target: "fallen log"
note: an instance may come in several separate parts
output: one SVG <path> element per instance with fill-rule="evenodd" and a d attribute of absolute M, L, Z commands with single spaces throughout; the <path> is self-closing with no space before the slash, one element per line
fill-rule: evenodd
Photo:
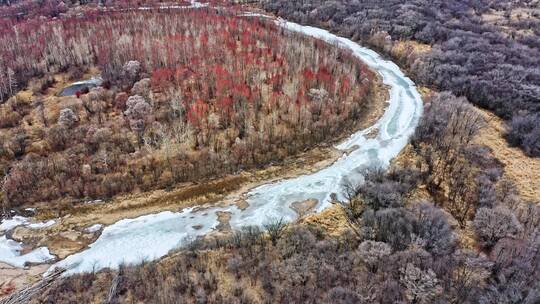
<path fill-rule="evenodd" d="M 8 297 L 4 299 L 0 300 L 0 304 L 12 304 L 27 303 L 37 294 L 42 292 L 60 277 L 65 270 L 63 269 L 57 268 L 54 272 L 50 274 L 34 284 L 15 292 Z"/>

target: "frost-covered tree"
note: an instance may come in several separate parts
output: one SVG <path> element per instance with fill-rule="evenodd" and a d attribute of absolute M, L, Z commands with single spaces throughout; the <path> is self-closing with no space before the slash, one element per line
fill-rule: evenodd
<path fill-rule="evenodd" d="M 358 248 L 357 252 L 360 258 L 368 267 L 374 273 L 377 269 L 377 264 L 385 257 L 392 253 L 392 248 L 387 244 L 383 242 L 379 242 L 373 241 L 368 240 L 361 243 Z"/>
<path fill-rule="evenodd" d="M 77 116 L 72 109 L 68 108 L 67 108 L 60 110 L 60 114 L 58 120 L 58 124 L 62 125 L 69 128 L 73 126 L 78 120 Z"/>
<path fill-rule="evenodd" d="M 417 226 L 416 232 L 425 250 L 436 256 L 451 254 L 454 250 L 456 246 L 456 239 L 450 225 L 447 220 L 448 216 L 442 210 L 427 202 L 417 204 L 413 209 L 413 213 L 417 218 L 416 222 Z"/>
<path fill-rule="evenodd" d="M 129 87 L 133 85 L 139 78 L 139 76 L 141 72 L 141 63 L 136 60 L 132 60 L 127 62 L 123 65 L 122 69 L 121 78 L 122 76 L 121 82 L 125 87 Z"/>
<path fill-rule="evenodd" d="M 141 66 L 140 62 L 135 60 L 131 60 L 131 61 L 126 62 L 123 67 L 123 70 L 126 76 L 132 79 L 136 79 L 141 70 Z"/>
<path fill-rule="evenodd" d="M 408 264 L 400 269 L 400 281 L 405 287 L 405 294 L 408 300 L 412 303 L 432 303 L 443 290 L 435 273 L 431 269 L 423 270 L 410 263 L 406 263 Z"/>
<path fill-rule="evenodd" d="M 498 240 L 507 237 L 511 237 L 517 235 L 521 229 L 521 225 L 513 213 L 509 210 L 503 207 L 497 207 L 493 209 L 487 208 L 479 208 L 474 219 L 473 226 L 479 242 L 485 247 L 490 248 L 496 244 Z"/>
<path fill-rule="evenodd" d="M 508 126 L 506 137 L 510 144 L 523 147 L 526 153 L 532 156 L 540 156 L 540 113 L 526 113 L 524 114 L 519 114 L 514 116 Z"/>
<path fill-rule="evenodd" d="M 6 96 L 8 96 L 7 80 L 4 74 L 4 71 L 0 69 L 0 102 L 3 101 Z"/>
<path fill-rule="evenodd" d="M 15 72 L 10 68 L 8 68 L 7 71 L 7 86 L 9 90 L 9 94 L 13 96 L 16 92 L 17 88 L 17 81 L 15 76 Z"/>
<path fill-rule="evenodd" d="M 151 105 L 146 102 L 144 98 L 138 95 L 134 95 L 129 97 L 126 103 L 126 110 L 124 114 L 128 119 L 131 130 L 137 133 L 141 141 L 142 137 L 147 125 L 148 116 L 152 113 L 152 109 Z"/>

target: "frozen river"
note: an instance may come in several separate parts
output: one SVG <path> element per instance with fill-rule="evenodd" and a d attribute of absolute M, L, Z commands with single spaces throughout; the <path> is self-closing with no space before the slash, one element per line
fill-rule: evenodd
<path fill-rule="evenodd" d="M 52 266 L 66 268 L 69 273 L 74 273 L 98 270 L 107 267 L 116 268 L 122 263 L 130 264 L 159 258 L 197 236 L 205 235 L 219 224 L 216 212 L 229 212 L 231 216 L 230 225 L 234 229 L 249 225 L 261 225 L 272 219 L 282 218 L 288 221 L 294 221 L 298 216 L 291 207 L 292 203 L 309 199 L 317 199 L 316 212 L 329 207 L 332 193 L 339 199 L 344 199 L 345 184 L 362 182 L 362 170 L 371 166 L 386 166 L 406 145 L 415 128 L 422 113 L 423 104 L 420 96 L 413 82 L 401 72 L 397 65 L 384 59 L 375 52 L 343 37 L 339 37 L 324 30 L 277 19 L 278 24 L 284 28 L 333 43 L 341 47 L 349 49 L 359 58 L 380 75 L 384 83 L 390 87 L 390 95 L 384 115 L 372 126 L 356 133 L 335 147 L 344 151 L 356 146 L 356 150 L 344 155 L 329 167 L 315 173 L 260 186 L 249 191 L 246 195 L 249 207 L 241 211 L 236 205 L 211 208 L 200 211 L 193 209 L 186 209 L 181 212 L 163 212 L 120 221 L 104 228 L 102 234 L 88 249 L 72 255 Z M 369 139 L 365 136 L 376 128 L 377 137 Z"/>

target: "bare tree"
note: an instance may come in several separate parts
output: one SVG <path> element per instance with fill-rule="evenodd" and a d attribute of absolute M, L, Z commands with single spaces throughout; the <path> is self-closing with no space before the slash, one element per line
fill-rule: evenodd
<path fill-rule="evenodd" d="M 513 213 L 509 210 L 503 207 L 498 207 L 493 209 L 485 208 L 480 208 L 477 212 L 473 224 L 476 234 L 479 239 L 480 244 L 487 248 L 490 248 L 496 244 L 498 240 L 503 239 L 501 238 L 516 236 L 522 228 L 519 222 Z"/>
<path fill-rule="evenodd" d="M 274 219 L 264 224 L 264 227 L 270 237 L 271 241 L 274 246 L 278 243 L 277 242 L 285 232 L 287 225 L 283 219 L 284 218 L 279 218 L 281 219 Z"/>
<path fill-rule="evenodd" d="M 408 262 L 401 270 L 400 282 L 406 287 L 405 294 L 408 300 L 412 303 L 432 303 L 443 291 L 443 290 L 435 273 L 431 269 L 423 270 Z"/>
<path fill-rule="evenodd" d="M 383 242 L 379 242 L 373 241 L 368 240 L 361 243 L 357 250 L 359 256 L 367 265 L 371 272 L 375 273 L 377 271 L 378 265 L 384 257 L 389 256 L 392 252 L 392 248 L 387 244 Z"/>
<path fill-rule="evenodd" d="M 10 95 L 14 95 L 16 93 L 17 89 L 17 81 L 15 77 L 15 72 L 10 68 L 8 68 L 7 71 L 7 88 L 9 89 L 9 93 Z"/>
<path fill-rule="evenodd" d="M 144 98 L 138 95 L 134 95 L 129 97 L 126 103 L 126 110 L 123 114 L 129 119 L 130 128 L 135 132 L 136 132 L 139 138 L 139 144 L 142 144 L 143 135 L 145 130 L 147 126 L 147 122 L 152 111 L 152 107 L 144 99 Z"/>

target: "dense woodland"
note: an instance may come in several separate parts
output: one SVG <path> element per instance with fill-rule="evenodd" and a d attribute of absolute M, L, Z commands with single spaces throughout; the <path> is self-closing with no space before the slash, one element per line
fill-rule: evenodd
<path fill-rule="evenodd" d="M 474 143 L 485 122 L 469 101 L 508 119 L 508 141 L 534 156 L 540 154 L 539 19 L 532 1 L 411 1 L 277 0 L 264 2 L 264 7 L 289 19 L 320 25 L 368 44 L 395 59 L 420 84 L 446 91 L 427 97 L 424 115 L 410 143 L 408 162 L 393 164 L 387 172 L 374 169 L 365 171 L 365 184 L 348 186 L 348 202 L 334 202 L 344 216 L 335 224 L 347 227 L 338 235 L 313 221 L 285 224 L 278 219 L 262 227 L 246 227 L 221 238 L 199 239 L 163 260 L 62 278 L 34 297 L 33 303 L 480 303 L 540 303 L 540 202 L 523 200 L 488 147 Z M 0 51 L 15 64 L 4 70 L 4 103 L 0 109 L 0 165 L 5 203 L 14 204 L 65 197 L 105 197 L 135 189 L 145 190 L 276 161 L 351 129 L 370 99 L 373 75 L 347 53 L 325 44 L 287 33 L 261 21 L 233 18 L 207 10 L 179 12 L 152 11 L 115 13 L 32 23 L 10 20 L 17 30 L 0 35 L 0 42 L 21 39 L 22 47 L 0 43 Z M 53 107 L 47 99 L 28 100 L 20 91 L 23 87 L 38 97 L 55 84 L 51 74 L 62 73 L 78 80 L 90 64 L 99 67 L 106 81 L 102 86 L 80 96 L 55 100 L 60 103 Z M 427 51 L 418 52 L 411 46 L 403 51 L 401 42 L 412 40 Z M 44 61 L 29 60 L 44 52 Z"/>
<path fill-rule="evenodd" d="M 121 8 L 144 6 L 151 6 L 163 4 L 165 2 L 161 0 L 0 0 L 0 15 L 5 21 L 8 20 L 18 22 L 37 17 L 58 17 L 75 12 L 76 14 L 80 8 L 112 7 Z M 191 1 L 172 1 L 177 5 L 188 5 Z M 198 1 L 201 2 L 208 2 L 206 1 Z"/>
<path fill-rule="evenodd" d="M 471 105 L 447 92 L 434 97 L 426 111 L 424 120 L 413 138 L 414 149 L 419 155 L 416 163 L 400 167 L 396 165 L 387 173 L 376 170 L 366 172 L 366 182 L 359 187 L 350 185 L 349 202 L 341 203 L 349 229 L 340 235 L 332 235 L 316 224 L 297 224 L 286 226 L 280 221 L 269 222 L 264 228 L 247 227 L 224 239 L 194 241 L 184 250 L 161 261 L 123 267 L 118 271 L 109 270 L 78 275 L 59 281 L 34 299 L 34 303 L 104 302 L 113 303 L 435 303 L 538 303 L 540 298 L 540 212 L 538 202 L 521 201 L 512 183 L 503 175 L 503 169 L 486 147 L 473 144 L 471 140 L 484 123 Z M 434 201 L 418 201 L 414 193 L 423 188 L 428 189 Z M 462 117 L 468 122 L 460 125 Z"/>
<path fill-rule="evenodd" d="M 267 21 L 223 15 L 213 10 L 153 10 L 101 13 L 48 21 L 31 20 L 3 30 L 0 40 L 1 65 L 8 66 L 4 89 L 5 96 L 14 95 L 0 105 L 0 177 L 5 203 L 9 206 L 66 198 L 108 198 L 119 193 L 168 187 L 180 182 L 218 176 L 284 159 L 316 144 L 354 130 L 370 100 L 374 74 L 349 53 L 318 41 L 286 32 Z M 77 97 L 51 97 L 49 87 L 55 84 L 53 74 L 64 73 L 76 81 L 90 65 L 98 67 L 104 80 L 103 85 Z M 26 83 L 25 91 L 17 93 L 17 83 Z"/>
<path fill-rule="evenodd" d="M 431 47 L 430 52 L 415 57 L 413 50 L 402 52 L 395 59 L 408 69 L 412 77 L 420 84 L 451 91 L 457 96 L 465 96 L 473 103 L 490 110 L 509 121 L 508 142 L 523 148 L 530 156 L 540 156 L 540 123 L 538 114 L 540 109 L 540 9 L 536 0 L 513 1 L 503 0 L 453 0 L 447 1 L 401 0 L 379 1 L 309 0 L 305 1 L 273 0 L 263 2 L 265 8 L 282 16 L 303 23 L 319 25 L 377 48 L 389 55 L 395 55 L 400 41 L 413 40 Z"/>

